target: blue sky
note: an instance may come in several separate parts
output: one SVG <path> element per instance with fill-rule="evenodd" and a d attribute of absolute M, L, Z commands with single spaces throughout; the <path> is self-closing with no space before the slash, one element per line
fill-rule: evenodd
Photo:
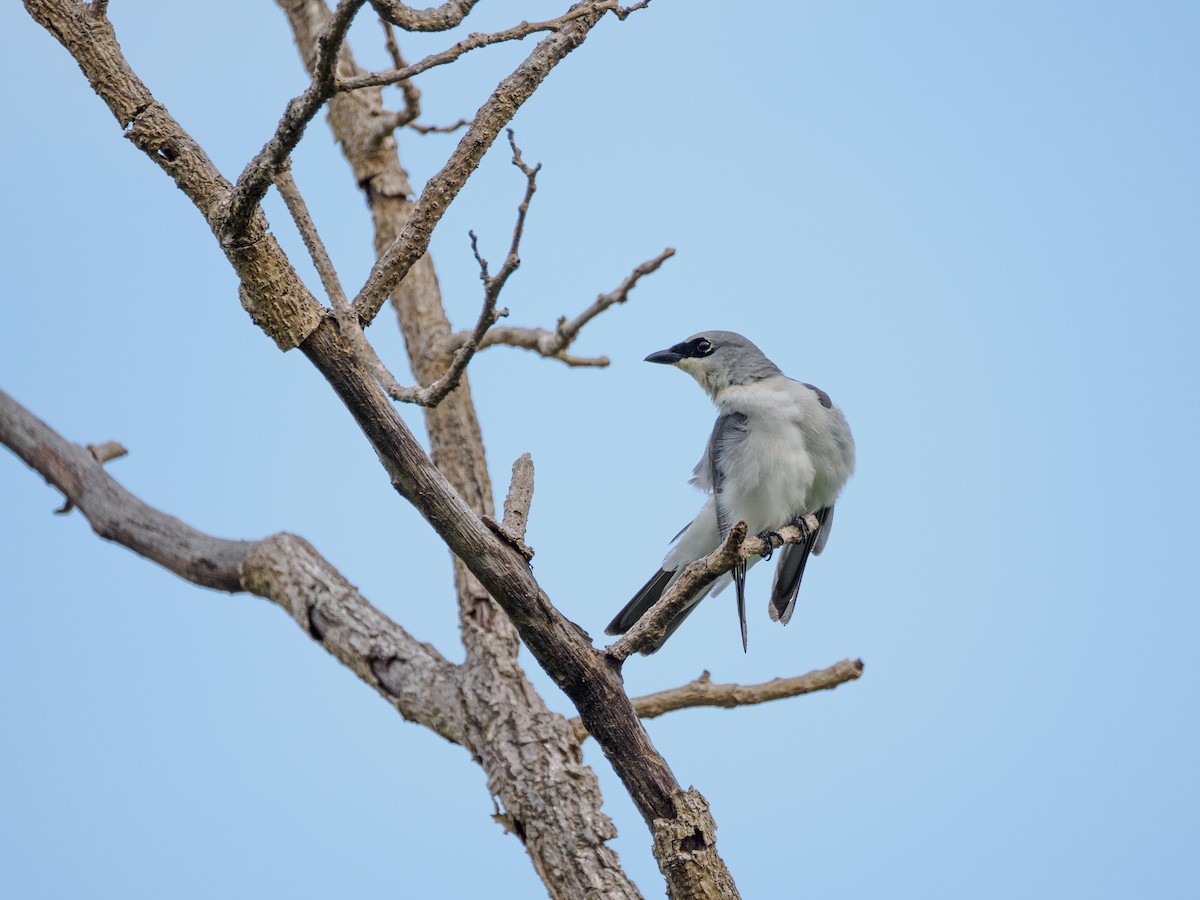
<path fill-rule="evenodd" d="M 862 656 L 865 678 L 834 692 L 751 709 L 678 712 L 647 726 L 681 781 L 705 793 L 719 824 L 720 848 L 746 897 L 1188 897 L 1197 895 L 1197 602 L 1197 211 L 1197 9 L 1188 3 L 798 4 L 734 13 L 727 4 L 658 2 L 625 22 L 606 22 L 559 68 L 513 123 L 527 160 L 544 162 L 517 273 L 503 295 L 514 324 L 543 325 L 577 311 L 667 244 L 679 254 L 585 332 L 576 351 L 611 355 L 611 369 L 579 372 L 505 348 L 478 356 L 470 372 L 498 491 L 515 456 L 532 451 L 538 479 L 529 533 L 538 577 L 560 609 L 595 635 L 654 569 L 669 539 L 701 503 L 687 480 L 712 423 L 709 402 L 684 375 L 640 362 L 645 354 L 707 327 L 746 333 L 790 374 L 828 390 L 853 424 L 860 456 L 827 551 L 810 569 L 790 627 L 766 620 L 767 570 L 750 574 L 750 654 L 742 655 L 730 596 L 706 603 L 661 653 L 625 667 L 632 694 L 683 684 L 708 668 L 717 681 L 760 681 Z M 5 571 L 0 760 L 0 876 L 14 897 L 312 897 L 384 891 L 427 896 L 539 897 L 541 888 L 518 843 L 493 823 L 484 778 L 464 752 L 403 721 L 267 602 L 202 591 L 93 536 L 80 516 L 50 516 L 60 499 L 12 456 L 0 456 L 0 561 Z M 283 529 L 305 535 L 382 609 L 453 658 L 459 658 L 447 552 L 395 494 L 365 441 L 300 354 L 280 355 L 239 308 L 234 278 L 197 212 L 127 141 L 64 51 L 11 4 L 0 15 L 0 63 L 10 91 L 0 201 L 7 279 L 0 386 L 74 441 L 121 440 L 132 452 L 110 471 L 146 501 L 220 536 L 255 538 Z M 233 178 L 305 83 L 282 16 L 271 3 L 211 2 L 202 17 L 177 5 L 125 0 L 110 9 L 128 57 L 151 89 Z M 473 322 L 482 296 L 466 233 L 475 228 L 485 257 L 501 258 L 524 183 L 498 147 L 451 208 L 432 245 L 448 309 L 459 326 Z M 369 219 L 321 119 L 298 150 L 294 171 L 346 283 L 357 287 L 372 264 Z M 428 122 L 468 116 L 530 46 L 487 49 L 421 80 Z M 595 745 L 588 744 L 626 864 L 649 897 L 661 891 L 645 828 Z M 434 172 L 455 138 L 404 136 L 402 152 L 417 185 Z M 489 30 L 562 11 L 533 1 L 515 13 L 484 3 L 467 30 Z M 382 66 L 377 27 L 365 18 L 350 36 L 360 59 Z M 394 368 L 405 369 L 387 313 L 370 334 Z M 274 196 L 267 214 L 303 271 L 303 251 Z M 410 58 L 451 42 L 435 35 L 404 42 Z M 525 657 L 552 706 L 568 712 L 568 702 Z"/>

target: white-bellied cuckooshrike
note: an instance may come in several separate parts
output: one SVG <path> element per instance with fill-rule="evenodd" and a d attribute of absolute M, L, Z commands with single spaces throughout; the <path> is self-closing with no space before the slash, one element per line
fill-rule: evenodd
<path fill-rule="evenodd" d="M 710 330 L 646 357 L 646 361 L 674 365 L 696 378 L 720 411 L 703 457 L 695 468 L 692 482 L 711 495 L 694 520 L 678 534 L 660 569 L 618 614 L 605 631 L 609 634 L 623 634 L 661 597 L 688 564 L 716 550 L 734 524 L 744 520 L 749 532 L 769 540 L 770 533 L 813 513 L 821 524 L 800 543 L 783 546 L 775 572 L 768 611 L 772 620 L 786 624 L 792 616 L 798 589 L 810 554 L 820 555 L 829 538 L 835 501 L 855 467 L 855 446 L 847 420 L 822 389 L 787 378 L 749 339 L 732 332 Z M 735 585 L 743 648 L 747 645 L 744 584 L 746 569 L 761 557 L 754 557 L 697 593 L 670 624 L 663 639 L 642 652 L 655 653 L 707 593 L 717 594 L 732 581 Z"/>

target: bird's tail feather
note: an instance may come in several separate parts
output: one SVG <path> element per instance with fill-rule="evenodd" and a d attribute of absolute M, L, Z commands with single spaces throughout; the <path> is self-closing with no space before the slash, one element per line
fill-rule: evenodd
<path fill-rule="evenodd" d="M 781 556 L 775 571 L 768 611 L 771 619 L 785 625 L 789 622 L 793 612 L 799 588 L 809 556 L 818 544 L 823 550 L 824 544 L 820 539 L 830 508 L 824 508 L 816 514 L 820 526 L 800 543 L 787 545 L 781 552 Z"/>
<path fill-rule="evenodd" d="M 605 630 L 606 634 L 613 635 L 622 634 L 626 632 L 658 601 L 671 582 L 676 571 L 659 570 L 614 618 Z M 660 649 L 666 641 L 680 626 L 696 607 L 707 591 L 703 591 L 669 623 L 662 639 L 642 650 L 641 655 L 650 655 Z"/>
<path fill-rule="evenodd" d="M 748 652 L 748 631 L 746 614 L 745 593 L 746 564 L 744 560 L 734 566 L 731 570 L 736 591 L 737 607 L 744 653 Z"/>
<path fill-rule="evenodd" d="M 634 596 L 621 610 L 605 629 L 605 633 L 611 635 L 623 634 L 658 601 L 675 572 L 660 569 Z"/>

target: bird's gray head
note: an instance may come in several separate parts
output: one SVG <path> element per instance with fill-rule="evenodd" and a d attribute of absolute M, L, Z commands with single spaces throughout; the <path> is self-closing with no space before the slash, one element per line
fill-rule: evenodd
<path fill-rule="evenodd" d="M 646 361 L 673 365 L 693 376 L 714 399 L 721 390 L 732 385 L 749 384 L 780 373 L 780 369 L 761 352 L 758 347 L 740 334 L 726 331 L 707 331 L 695 335 L 665 350 L 655 352 L 646 357 Z"/>

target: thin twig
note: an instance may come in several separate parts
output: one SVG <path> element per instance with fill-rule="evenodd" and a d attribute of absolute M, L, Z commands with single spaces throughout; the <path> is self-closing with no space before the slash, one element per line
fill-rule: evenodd
<path fill-rule="evenodd" d="M 477 112 L 473 122 L 440 171 L 428 180 L 402 230 L 379 256 L 368 278 L 354 300 L 354 306 L 364 324 L 372 322 L 387 298 L 428 248 L 431 233 L 497 136 L 557 64 L 584 42 L 589 32 L 613 6 L 611 0 L 592 0 L 580 4 L 559 20 L 551 32 L 513 72 L 499 83 Z M 414 67 L 410 67 L 398 77 L 412 77 Z"/>
<path fill-rule="evenodd" d="M 342 336 L 347 342 L 355 356 L 387 394 L 400 401 L 424 404 L 421 388 L 402 386 L 382 361 L 366 337 L 356 314 L 349 304 L 330 258 L 291 174 L 290 160 L 286 160 L 275 175 L 275 183 L 299 231 L 329 298 Z"/>
<path fill-rule="evenodd" d="M 510 346 L 533 351 L 544 357 L 558 360 L 571 367 L 603 367 L 611 364 L 608 356 L 592 357 L 576 356 L 567 352 L 585 325 L 601 313 L 615 305 L 627 302 L 630 293 L 641 278 L 655 271 L 677 251 L 669 247 L 656 257 L 635 267 L 614 291 L 599 295 L 594 303 L 572 320 L 560 316 L 555 330 L 509 326 L 495 327 L 485 335 L 480 349 L 499 345 Z M 447 337 L 451 346 L 456 346 L 467 339 L 467 334 L 459 332 Z"/>
<path fill-rule="evenodd" d="M 536 190 L 536 176 L 541 167 L 540 163 L 533 167 L 526 166 L 516 145 L 512 129 L 507 130 L 513 153 L 513 163 L 526 177 L 526 191 L 519 206 L 508 253 L 495 277 L 489 274 L 488 263 L 479 253 L 477 237 L 473 231 L 469 232 L 472 249 L 480 269 L 480 276 L 485 288 L 484 306 L 475 327 L 464 344 L 454 351 L 451 364 L 446 373 L 419 393 L 417 402 L 425 406 L 435 406 L 456 387 L 471 359 L 477 351 L 486 333 L 498 319 L 508 315 L 508 309 L 497 311 L 496 307 L 500 293 L 509 277 L 520 266 L 519 247 L 530 202 Z"/>
<path fill-rule="evenodd" d="M 441 126 L 435 125 L 426 125 L 415 122 L 406 123 L 408 128 L 423 135 L 432 134 L 449 134 L 458 131 L 458 130 L 471 124 L 471 120 L 467 119 L 461 119 L 450 125 Z"/>
<path fill-rule="evenodd" d="M 508 310 L 495 310 L 500 290 L 492 290 L 490 284 L 493 280 L 487 275 L 487 263 L 478 252 L 476 236 L 472 230 L 469 234 L 474 254 L 481 267 L 481 278 L 485 284 L 485 300 L 476 324 L 468 341 L 454 352 L 451 363 L 446 372 L 427 387 L 417 392 L 414 399 L 407 401 L 430 407 L 438 405 L 459 383 L 469 363 L 478 349 L 479 343 L 483 336 L 499 317 L 508 315 Z M 392 399 L 404 399 L 399 396 Z"/>
<path fill-rule="evenodd" d="M 844 659 L 831 666 L 789 678 L 777 678 L 767 682 L 751 685 L 713 683 L 709 672 L 705 670 L 700 677 L 685 685 L 632 699 L 636 714 L 643 719 L 654 718 L 678 710 L 703 707 L 736 708 L 800 696 L 805 694 L 832 689 L 862 676 L 864 666 L 861 659 Z M 577 716 L 568 722 L 581 743 L 589 734 Z"/>
<path fill-rule="evenodd" d="M 630 292 L 641 278 L 659 269 L 666 260 L 675 255 L 675 249 L 668 247 L 656 257 L 637 266 L 621 283 L 613 292 L 599 295 L 595 302 L 574 319 L 568 321 L 565 317 L 561 317 L 556 326 L 554 339 L 544 348 L 543 355 L 552 355 L 568 348 L 585 325 L 598 315 L 614 305 L 626 303 Z"/>
<path fill-rule="evenodd" d="M 379 20 L 384 32 L 385 42 L 385 48 L 388 52 L 393 64 L 393 68 L 400 69 L 406 67 L 407 63 L 405 62 L 399 49 L 392 23 L 386 19 L 381 17 Z"/>
<path fill-rule="evenodd" d="M 391 112 L 377 120 L 373 125 L 375 132 L 372 138 L 375 145 L 385 137 L 399 128 L 412 124 L 421 114 L 421 92 L 412 79 L 408 78 L 398 83 L 404 97 L 404 108 Z M 385 46 L 397 69 L 402 69 L 407 66 L 396 40 L 392 24 L 384 19 L 380 20 L 385 33 Z"/>
<path fill-rule="evenodd" d="M 285 160 L 275 174 L 275 184 L 289 211 L 307 249 L 334 309 L 339 315 L 339 323 L 343 314 L 353 314 L 327 251 L 295 182 L 292 175 L 290 160 Z"/>
<path fill-rule="evenodd" d="M 486 269 L 483 273 L 486 289 L 498 296 L 508 278 L 520 266 L 519 247 L 530 203 L 536 190 L 536 177 L 541 169 L 541 162 L 530 168 L 523 160 L 520 149 L 516 145 L 513 129 L 507 128 L 507 133 L 512 153 L 512 164 L 526 176 L 526 188 L 524 196 L 519 206 L 508 253 L 500 270 L 494 278 L 486 279 Z M 477 342 L 484 337 L 479 333 L 476 337 Z"/>
<path fill-rule="evenodd" d="M 358 90 L 366 87 L 385 86 L 405 81 L 422 72 L 453 62 L 470 51 L 499 43 L 522 39 L 539 32 L 556 30 L 580 17 L 598 12 L 617 11 L 618 6 L 615 0 L 602 0 L 602 2 L 585 3 L 554 19 L 538 22 L 524 21 L 513 27 L 492 33 L 473 33 L 445 50 L 430 55 L 411 65 L 366 74 L 340 80 L 336 90 L 343 92 Z"/>
<path fill-rule="evenodd" d="M 753 556 L 767 555 L 779 546 L 800 543 L 821 525 L 813 514 L 805 518 L 807 530 L 793 524 L 776 530 L 781 542 L 777 545 L 756 536 L 747 536 L 746 522 L 736 523 L 720 546 L 707 556 L 688 564 L 678 579 L 642 617 L 621 637 L 605 649 L 606 656 L 620 664 L 634 653 L 643 651 L 665 638 L 668 626 L 693 600 L 696 594 L 739 563 Z"/>

